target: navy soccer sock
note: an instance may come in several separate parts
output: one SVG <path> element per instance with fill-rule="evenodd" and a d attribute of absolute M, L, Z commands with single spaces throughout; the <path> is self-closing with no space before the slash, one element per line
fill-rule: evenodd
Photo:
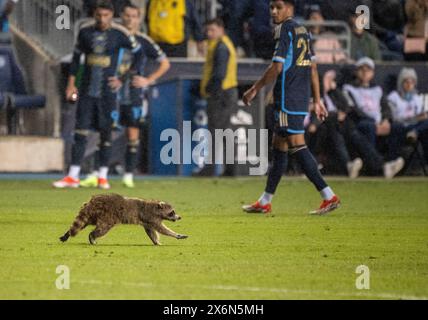
<path fill-rule="evenodd" d="M 87 135 L 86 133 L 82 133 L 76 132 L 75 134 L 73 147 L 72 148 L 72 155 L 71 164 L 76 166 L 80 166 L 82 161 L 84 157 L 87 141 Z"/>
<path fill-rule="evenodd" d="M 111 144 L 112 143 L 104 141 L 106 142 L 102 142 L 100 147 L 99 154 L 99 164 L 100 168 L 103 167 L 108 167 L 111 156 Z"/>
<path fill-rule="evenodd" d="M 295 156 L 305 174 L 308 178 L 315 186 L 320 193 L 323 190 L 328 187 L 319 170 L 317 162 L 305 144 L 301 146 L 297 146 L 290 150 L 290 154 Z"/>
<path fill-rule="evenodd" d="M 127 147 L 125 159 L 125 167 L 126 173 L 133 173 L 137 165 L 138 157 L 139 141 L 137 140 L 133 140 L 135 141 L 129 141 Z"/>
<path fill-rule="evenodd" d="M 265 192 L 273 195 L 274 194 L 283 174 L 284 174 L 288 164 L 288 153 L 280 151 L 281 150 L 274 149 L 272 153 L 273 161 L 272 166 L 269 172 Z"/>

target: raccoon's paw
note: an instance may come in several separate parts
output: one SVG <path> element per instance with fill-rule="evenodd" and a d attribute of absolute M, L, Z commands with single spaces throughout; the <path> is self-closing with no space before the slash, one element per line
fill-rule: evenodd
<path fill-rule="evenodd" d="M 96 245 L 97 243 L 95 239 L 92 234 L 89 234 L 89 241 L 91 245 Z"/>
<path fill-rule="evenodd" d="M 179 235 L 181 234 L 177 235 L 177 239 L 179 240 L 183 239 L 187 239 L 189 237 L 186 235 Z"/>
<path fill-rule="evenodd" d="M 62 242 L 66 242 L 70 236 L 70 232 L 69 231 L 67 232 L 62 236 L 58 239 Z"/>

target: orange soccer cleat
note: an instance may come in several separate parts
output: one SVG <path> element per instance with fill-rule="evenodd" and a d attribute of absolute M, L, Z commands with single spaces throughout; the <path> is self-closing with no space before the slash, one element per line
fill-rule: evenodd
<path fill-rule="evenodd" d="M 99 178 L 98 181 L 98 188 L 105 190 L 109 190 L 111 187 L 107 179 Z"/>
<path fill-rule="evenodd" d="M 251 205 L 244 205 L 242 208 L 245 212 L 250 213 L 269 213 L 272 211 L 272 207 L 270 203 L 269 203 L 265 205 L 261 205 L 259 201 L 258 201 Z"/>
<path fill-rule="evenodd" d="M 340 199 L 335 195 L 332 199 L 328 200 L 324 200 L 319 208 L 320 209 L 315 210 L 310 212 L 311 215 L 323 215 L 328 213 L 340 207 L 341 203 Z"/>
<path fill-rule="evenodd" d="M 65 188 L 77 188 L 79 187 L 80 181 L 69 176 L 67 176 L 62 179 L 53 183 L 53 187 L 62 189 Z"/>

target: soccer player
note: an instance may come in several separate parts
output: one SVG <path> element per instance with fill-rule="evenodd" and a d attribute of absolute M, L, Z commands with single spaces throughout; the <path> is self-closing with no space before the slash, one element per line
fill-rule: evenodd
<path fill-rule="evenodd" d="M 122 8 L 121 21 L 131 35 L 133 35 L 141 47 L 141 55 L 135 57 L 130 50 L 124 50 L 122 60 L 118 70 L 118 75 L 110 81 L 115 84 L 115 87 L 121 87 L 119 93 L 120 111 L 120 124 L 126 127 L 128 141 L 125 159 L 125 173 L 123 179 L 123 183 L 126 187 L 133 188 L 134 184 L 133 173 L 137 164 L 137 158 L 140 142 L 140 126 L 144 122 L 147 111 L 147 88 L 166 73 L 170 67 L 170 62 L 164 53 L 156 43 L 148 36 L 140 32 L 142 20 L 142 14 L 140 8 L 132 4 L 127 4 Z M 96 171 L 86 179 L 80 183 L 82 187 L 96 187 L 98 184 L 98 176 L 100 171 Z M 148 59 L 155 60 L 160 63 L 156 70 L 146 77 L 145 67 Z"/>
<path fill-rule="evenodd" d="M 311 85 L 315 112 L 318 118 L 323 121 L 328 115 L 327 111 L 321 101 L 317 64 L 312 60 L 311 37 L 305 27 L 301 26 L 293 19 L 295 3 L 293 0 L 271 0 L 271 16 L 277 26 L 275 36 L 277 42 L 272 64 L 268 68 L 262 78 L 253 85 L 244 95 L 243 100 L 246 105 L 250 105 L 252 101 L 263 87 L 276 81 L 274 89 L 275 119 L 275 130 L 273 138 L 273 163 L 268 175 L 267 185 L 265 191 L 256 203 L 242 207 L 245 212 L 252 213 L 268 213 L 272 211 L 271 202 L 288 162 L 288 155 L 294 156 L 301 166 L 305 174 L 321 194 L 323 201 L 319 209 L 312 211 L 311 214 L 325 214 L 339 207 L 340 201 L 333 191 L 327 184 L 321 175 L 316 161 L 305 144 L 304 131 L 304 118 L 308 113 Z"/>
<path fill-rule="evenodd" d="M 139 54 L 141 47 L 123 26 L 113 23 L 113 16 L 114 10 L 110 1 L 105 0 L 98 2 L 94 15 L 95 19 L 82 27 L 79 33 L 70 68 L 70 74 L 66 91 L 66 98 L 73 101 L 78 92 L 75 83 L 77 71 L 80 63 L 81 55 L 85 55 L 84 71 L 79 94 L 80 96 L 77 107 L 75 135 L 75 140 L 72 149 L 72 159 L 70 168 L 67 176 L 61 180 L 53 183 L 55 188 L 75 188 L 79 187 L 80 166 L 84 156 L 89 130 L 94 129 L 100 132 L 100 170 L 98 186 L 103 189 L 111 188 L 107 179 L 108 167 L 111 151 L 112 128 L 114 121 L 113 113 L 116 109 L 118 85 L 115 76 L 121 48 L 127 48 L 137 55 Z"/>

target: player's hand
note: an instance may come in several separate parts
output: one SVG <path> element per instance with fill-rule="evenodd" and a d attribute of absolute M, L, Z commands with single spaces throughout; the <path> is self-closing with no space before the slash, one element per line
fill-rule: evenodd
<path fill-rule="evenodd" d="M 328 116 L 328 112 L 322 101 L 318 101 L 320 102 L 314 102 L 314 110 L 317 117 L 319 121 L 325 121 L 325 120 Z"/>
<path fill-rule="evenodd" d="M 122 86 L 122 82 L 119 78 L 115 77 L 109 77 L 108 80 L 108 84 L 110 88 L 114 91 L 118 91 Z"/>
<path fill-rule="evenodd" d="M 339 122 L 344 122 L 346 119 L 347 115 L 346 113 L 342 111 L 338 111 L 337 118 Z"/>
<path fill-rule="evenodd" d="M 378 137 L 379 136 L 387 136 L 390 134 L 391 130 L 391 122 L 390 124 L 389 120 L 384 120 L 379 125 L 378 124 L 376 129 Z"/>
<path fill-rule="evenodd" d="M 258 93 L 254 86 L 252 87 L 244 93 L 243 97 L 243 101 L 246 106 L 250 106 L 252 101 L 253 101 L 257 94 Z"/>
<path fill-rule="evenodd" d="M 78 90 L 76 86 L 74 85 L 68 85 L 66 89 L 66 100 L 69 101 L 76 101 L 78 96 Z"/>
<path fill-rule="evenodd" d="M 132 82 L 132 86 L 136 88 L 145 88 L 151 85 L 153 83 L 149 79 L 141 76 L 134 76 Z"/>

